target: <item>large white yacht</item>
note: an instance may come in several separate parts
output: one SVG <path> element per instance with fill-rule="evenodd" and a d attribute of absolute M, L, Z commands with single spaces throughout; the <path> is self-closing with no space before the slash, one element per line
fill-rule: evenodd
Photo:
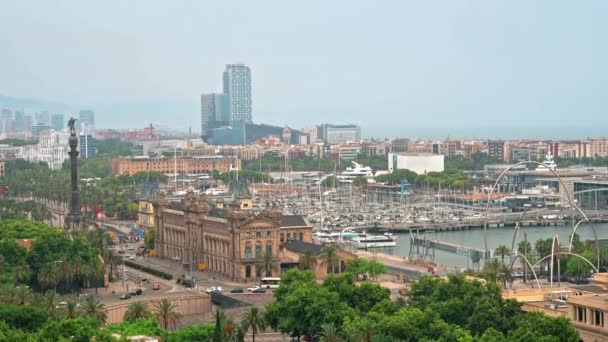
<path fill-rule="evenodd" d="M 546 156 L 545 160 L 541 163 L 543 165 L 538 165 L 536 169 L 536 171 L 547 171 L 549 170 L 554 171 L 557 169 L 557 165 L 553 159 L 553 156 L 550 151 Z"/>
<path fill-rule="evenodd" d="M 352 183 L 356 177 L 361 176 L 366 178 L 373 177 L 373 171 L 370 167 L 359 164 L 352 160 L 353 167 L 347 167 L 346 170 L 341 173 L 337 176 L 338 180 L 342 183 Z"/>
<path fill-rule="evenodd" d="M 352 239 L 352 245 L 359 249 L 373 248 L 382 247 L 396 247 L 396 241 L 397 237 L 390 233 L 386 233 L 383 235 L 368 235 L 361 237 L 356 237 Z"/>

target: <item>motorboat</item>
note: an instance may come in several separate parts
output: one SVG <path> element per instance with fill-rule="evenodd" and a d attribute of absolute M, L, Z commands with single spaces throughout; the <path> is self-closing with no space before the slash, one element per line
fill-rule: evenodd
<path fill-rule="evenodd" d="M 397 237 L 390 233 L 386 233 L 383 235 L 367 235 L 363 237 L 353 238 L 352 243 L 353 246 L 359 249 L 373 248 L 384 247 L 395 247 L 396 243 Z"/>

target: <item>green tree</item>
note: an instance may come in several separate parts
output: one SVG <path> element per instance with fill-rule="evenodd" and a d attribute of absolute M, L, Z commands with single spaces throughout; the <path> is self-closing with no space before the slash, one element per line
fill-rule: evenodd
<path fill-rule="evenodd" d="M 331 272 L 331 273 L 335 273 L 336 268 L 338 267 L 339 268 L 340 261 L 337 252 L 336 248 L 332 246 L 329 246 L 324 249 L 319 258 L 320 258 L 321 264 L 328 268 Z"/>
<path fill-rule="evenodd" d="M 504 245 L 499 245 L 495 250 L 495 255 L 496 255 L 500 256 L 501 260 L 501 263 L 504 264 L 504 258 L 506 255 L 510 255 L 511 251 L 508 247 Z"/>
<path fill-rule="evenodd" d="M 46 263 L 40 270 L 37 275 L 37 278 L 39 286 L 44 289 L 55 288 L 59 282 L 60 278 L 58 267 L 57 268 L 56 263 Z"/>
<path fill-rule="evenodd" d="M 88 319 L 96 320 L 102 324 L 106 323 L 107 315 L 105 308 L 105 305 L 101 303 L 100 298 L 95 296 L 87 296 L 82 305 L 81 310 L 82 316 Z"/>
<path fill-rule="evenodd" d="M 310 270 L 314 272 L 316 268 L 317 260 L 313 253 L 310 249 L 307 249 L 302 256 L 299 257 L 298 264 L 299 268 L 303 270 Z"/>
<path fill-rule="evenodd" d="M 336 176 L 331 175 L 324 177 L 321 183 L 321 186 L 329 188 L 330 187 L 335 188 L 339 182 Z"/>
<path fill-rule="evenodd" d="M 361 189 L 365 189 L 367 186 L 368 182 L 366 177 L 360 176 L 358 176 L 353 179 L 353 185 L 358 188 Z"/>
<path fill-rule="evenodd" d="M 176 305 L 173 304 L 169 299 L 163 299 L 155 304 L 154 309 L 154 314 L 159 321 L 160 325 L 166 330 L 175 328 L 175 327 L 179 321 L 181 316 Z"/>
<path fill-rule="evenodd" d="M 57 306 L 58 304 L 58 296 L 56 292 L 52 290 L 48 290 L 50 291 L 45 292 L 42 298 L 42 305 L 51 318 L 57 318 L 58 314 Z"/>
<path fill-rule="evenodd" d="M 263 314 L 257 306 L 252 306 L 244 315 L 241 324 L 242 328 L 245 333 L 251 330 L 253 342 L 255 342 L 255 337 L 257 332 L 265 330 L 266 324 Z"/>
<path fill-rule="evenodd" d="M 271 276 L 273 272 L 278 270 L 278 265 L 275 258 L 270 250 L 265 250 L 262 255 L 261 259 L 256 268 L 258 272 L 258 276 Z"/>
<path fill-rule="evenodd" d="M 133 322 L 138 320 L 153 317 L 147 305 L 139 301 L 137 301 L 130 304 L 125 313 L 123 320 L 127 322 Z"/>
<path fill-rule="evenodd" d="M 319 333 L 319 341 L 322 342 L 338 342 L 342 339 L 340 339 L 340 334 L 337 327 L 332 323 L 321 324 L 321 330 Z"/>
<path fill-rule="evenodd" d="M 21 265 L 18 265 L 14 267 L 13 268 L 13 276 L 16 284 L 26 283 L 29 282 L 30 279 L 32 275 L 31 269 L 30 269 L 29 265 L 25 264 Z"/>

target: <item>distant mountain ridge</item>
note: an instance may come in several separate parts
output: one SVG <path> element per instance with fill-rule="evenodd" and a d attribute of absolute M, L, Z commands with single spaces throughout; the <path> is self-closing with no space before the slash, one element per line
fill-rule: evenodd
<path fill-rule="evenodd" d="M 13 110 L 23 109 L 27 112 L 42 111 L 47 111 L 51 113 L 59 113 L 66 114 L 74 112 L 74 108 L 64 103 L 40 99 L 30 98 L 20 98 L 7 96 L 0 94 L 0 108 L 9 108 Z"/>

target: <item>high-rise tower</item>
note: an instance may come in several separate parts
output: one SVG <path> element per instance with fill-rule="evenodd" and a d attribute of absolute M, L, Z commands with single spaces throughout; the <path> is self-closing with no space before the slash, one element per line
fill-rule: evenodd
<path fill-rule="evenodd" d="M 250 123 L 252 119 L 251 78 L 251 69 L 243 64 L 228 64 L 223 74 L 223 91 L 228 97 L 230 109 L 230 124 L 240 123 L 245 122 Z"/>

